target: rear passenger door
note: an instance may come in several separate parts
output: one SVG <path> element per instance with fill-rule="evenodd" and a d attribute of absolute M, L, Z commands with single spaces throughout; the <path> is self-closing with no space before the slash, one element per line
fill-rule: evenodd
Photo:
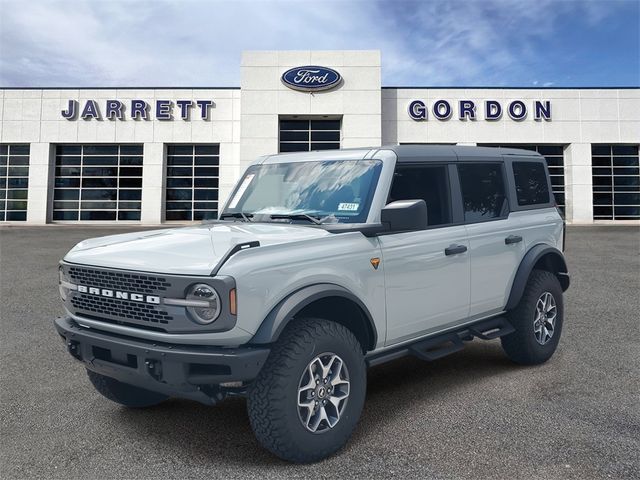
<path fill-rule="evenodd" d="M 464 215 L 470 251 L 470 317 L 480 317 L 503 310 L 506 303 L 510 288 L 517 269 L 524 254 L 525 247 L 519 222 L 509 215 L 508 187 L 504 162 L 500 161 L 465 161 L 457 165 L 463 204 Z"/>
<path fill-rule="evenodd" d="M 468 245 L 459 202 L 452 206 L 451 188 L 455 188 L 455 199 L 459 198 L 455 166 L 444 164 L 408 164 L 398 163 L 396 168 L 388 203 L 398 200 L 424 199 L 427 205 L 427 216 L 428 226 L 426 230 L 379 235 L 384 268 L 387 314 L 387 346 L 457 324 L 469 314 L 469 264 Z"/>
<path fill-rule="evenodd" d="M 511 207 L 511 216 L 519 221 L 521 235 L 524 237 L 525 251 L 542 242 L 562 250 L 563 221 L 556 207 L 556 203 L 552 193 L 546 162 L 540 157 L 515 157 L 517 158 L 506 159 L 507 173 L 513 180 L 510 186 L 513 203 Z"/>

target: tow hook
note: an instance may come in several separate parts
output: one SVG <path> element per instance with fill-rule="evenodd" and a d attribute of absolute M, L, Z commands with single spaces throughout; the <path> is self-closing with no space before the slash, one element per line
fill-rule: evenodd
<path fill-rule="evenodd" d="M 79 360 L 82 360 L 82 356 L 80 350 L 80 343 L 77 341 L 72 340 L 68 340 L 67 343 L 67 348 L 69 353 L 75 358 Z"/>
<path fill-rule="evenodd" d="M 147 368 L 147 371 L 155 380 L 160 381 L 162 376 L 162 365 L 159 361 L 151 359 L 146 359 L 145 364 Z"/>

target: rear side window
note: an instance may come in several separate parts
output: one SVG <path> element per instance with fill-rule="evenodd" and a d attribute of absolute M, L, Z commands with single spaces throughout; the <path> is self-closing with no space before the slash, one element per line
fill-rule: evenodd
<path fill-rule="evenodd" d="M 514 174 L 517 200 L 519 206 L 526 206 L 542 204 L 549 204 L 549 193 L 548 182 L 542 162 L 532 162 L 518 161 L 512 163 Z"/>
<path fill-rule="evenodd" d="M 508 210 L 506 192 L 504 183 L 503 168 L 502 164 L 478 163 L 480 164 L 464 164 L 458 165 L 458 169 L 463 200 L 465 222 L 470 223 L 484 221 L 504 216 Z"/>

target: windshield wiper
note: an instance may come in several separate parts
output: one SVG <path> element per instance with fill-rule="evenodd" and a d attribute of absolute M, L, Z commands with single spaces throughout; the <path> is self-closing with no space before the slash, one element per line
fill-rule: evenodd
<path fill-rule="evenodd" d="M 240 218 L 244 220 L 245 222 L 249 222 L 253 221 L 250 219 L 254 216 L 252 213 L 236 212 L 225 212 L 227 213 L 222 213 L 219 218 L 222 220 L 222 219 L 227 218 Z"/>
<path fill-rule="evenodd" d="M 293 214 L 271 214 L 269 219 L 282 219 L 303 220 L 307 220 L 315 224 L 319 225 L 323 223 L 322 219 L 318 217 L 303 213 L 297 213 Z"/>

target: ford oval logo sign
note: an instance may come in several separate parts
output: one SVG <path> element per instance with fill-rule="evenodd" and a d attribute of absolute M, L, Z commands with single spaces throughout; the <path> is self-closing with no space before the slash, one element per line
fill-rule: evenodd
<path fill-rule="evenodd" d="M 281 77 L 283 83 L 288 87 L 296 90 L 309 92 L 327 90 L 336 87 L 341 83 L 342 79 L 341 75 L 336 71 L 329 68 L 318 66 L 302 66 L 287 70 Z"/>

